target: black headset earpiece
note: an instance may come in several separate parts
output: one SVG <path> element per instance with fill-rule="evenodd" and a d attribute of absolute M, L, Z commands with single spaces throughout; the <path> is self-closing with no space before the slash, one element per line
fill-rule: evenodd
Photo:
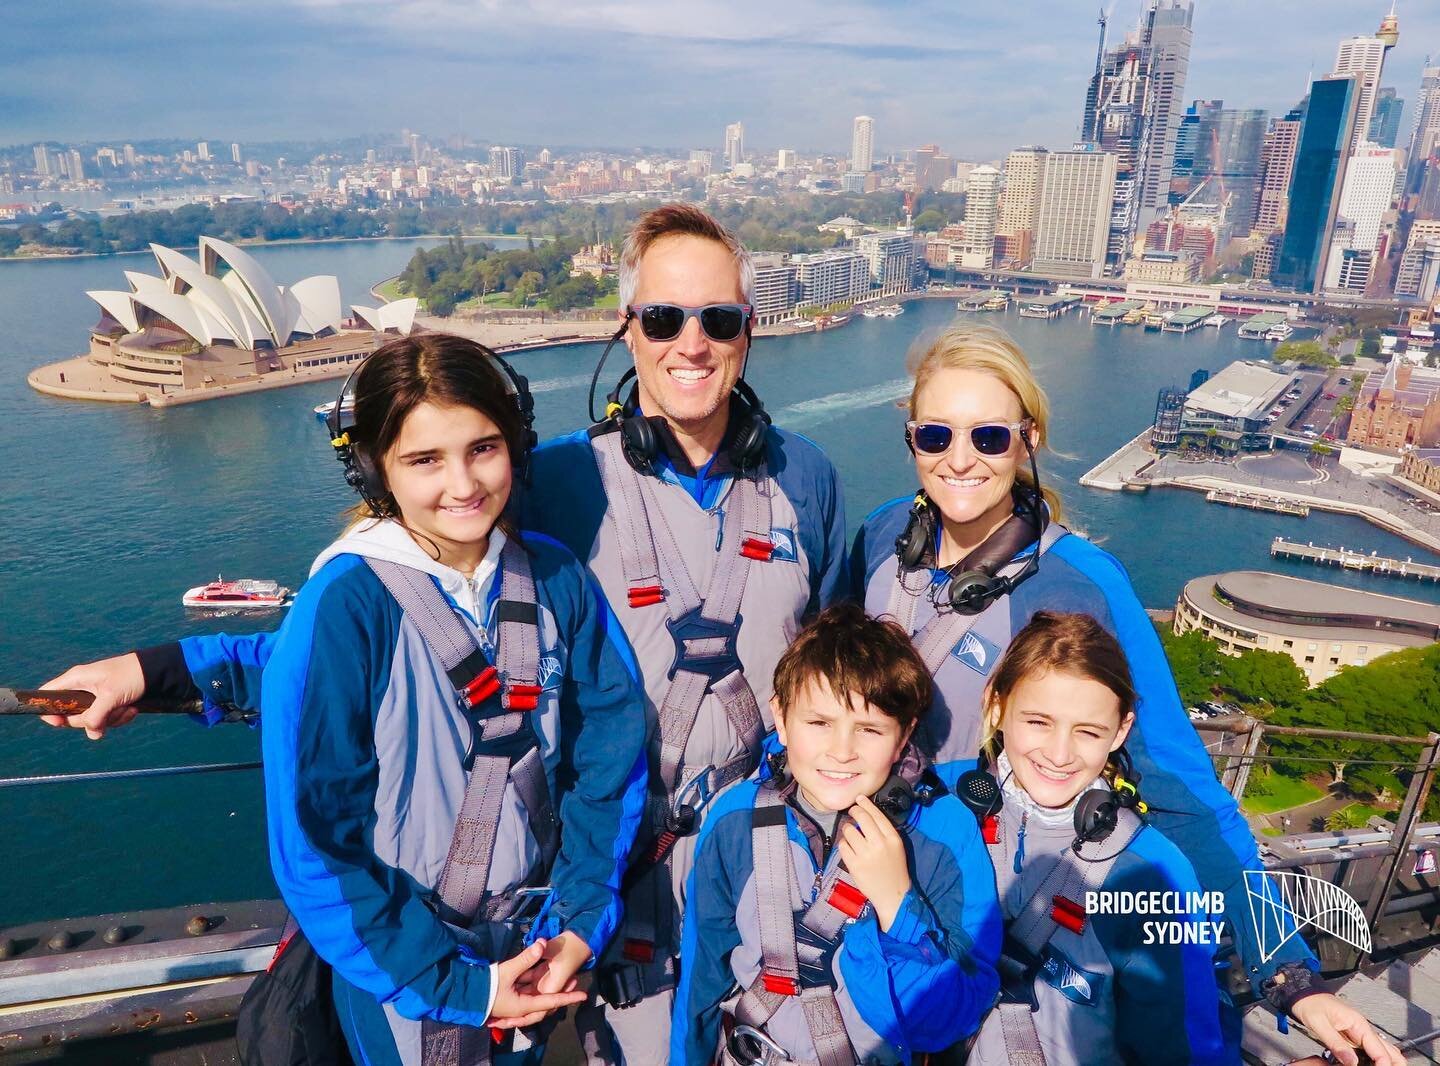
<path fill-rule="evenodd" d="M 735 383 L 734 392 L 744 402 L 746 409 L 729 451 L 730 460 L 737 471 L 748 472 L 759 466 L 765 455 L 767 433 L 771 424 L 771 419 L 757 394 L 743 376 Z"/>
<path fill-rule="evenodd" d="M 907 523 L 895 541 L 895 550 L 903 570 L 919 569 L 934 544 L 937 517 L 934 509 L 930 504 L 927 496 L 923 491 L 917 493 L 912 502 Z M 910 433 L 907 429 L 907 442 Z"/>
<path fill-rule="evenodd" d="M 1096 788 L 1088 790 L 1077 799 L 1074 814 L 1074 827 L 1077 835 L 1072 848 L 1077 854 L 1085 843 L 1103 841 L 1113 832 L 1117 825 L 1120 805 L 1111 789 Z"/>

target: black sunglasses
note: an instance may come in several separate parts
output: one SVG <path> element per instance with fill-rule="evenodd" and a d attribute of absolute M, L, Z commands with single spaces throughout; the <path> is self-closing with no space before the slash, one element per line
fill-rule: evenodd
<path fill-rule="evenodd" d="M 968 427 L 970 444 L 977 453 L 989 456 L 1005 455 L 1010 449 L 1015 435 L 1027 429 L 1031 424 L 1028 419 L 1015 423 L 983 423 Z M 934 456 L 949 452 L 955 440 L 956 428 L 944 423 L 908 421 L 906 425 L 906 439 L 911 448 L 918 453 Z"/>
<path fill-rule="evenodd" d="M 712 341 L 725 342 L 736 340 L 745 329 L 753 310 L 749 304 L 712 304 L 700 307 L 689 307 L 666 303 L 632 304 L 626 309 L 639 320 L 640 328 L 647 339 L 654 341 L 668 341 L 678 337 L 690 317 L 697 317 L 704 332 Z"/>

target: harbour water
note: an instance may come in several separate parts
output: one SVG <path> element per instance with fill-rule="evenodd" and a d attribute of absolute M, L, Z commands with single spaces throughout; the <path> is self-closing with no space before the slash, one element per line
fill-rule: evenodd
<path fill-rule="evenodd" d="M 96 311 L 84 290 L 124 287 L 122 269 L 152 270 L 153 260 L 141 256 L 0 264 L 0 500 L 0 686 L 36 685 L 71 663 L 192 633 L 272 627 L 284 617 L 199 619 L 180 607 L 180 592 L 219 573 L 301 583 L 315 554 L 335 535 L 351 499 L 310 408 L 334 396 L 338 383 L 321 383 L 171 409 L 66 402 L 35 394 L 23 382 L 32 366 L 81 351 Z M 1181 336 L 1092 327 L 1079 315 L 1048 322 L 1019 319 L 1013 312 L 984 318 L 1011 330 L 1030 353 L 1055 407 L 1053 439 L 1061 454 L 1042 456 L 1042 477 L 1061 489 L 1072 522 L 1121 558 L 1147 607 L 1169 607 L 1185 580 L 1198 574 L 1249 566 L 1439 602 L 1440 589 L 1270 559 L 1268 549 L 1274 535 L 1420 559 L 1425 553 L 1357 520 L 1313 512 L 1307 520 L 1217 507 L 1188 492 L 1108 493 L 1080 488 L 1076 478 L 1138 431 L 1151 416 L 1158 387 L 1186 383 L 1192 370 L 1267 355 L 1271 345 L 1238 341 L 1232 327 Z M 170 779 L 0 790 L 7 833 L 0 925 L 44 917 L 273 893 L 266 868 L 260 775 L 244 771 Z M 857 319 L 843 329 L 759 341 L 749 373 L 777 423 L 810 436 L 827 449 L 843 474 L 851 528 L 877 503 L 912 490 L 913 478 L 901 436 L 905 352 L 916 338 L 952 319 L 954 301 L 914 301 L 898 319 Z M 0 720 L 0 776 L 257 759 L 258 737 L 242 725 L 205 730 L 182 721 L 151 720 L 119 730 L 101 744 L 30 721 Z M 282 285 L 317 272 L 338 274 L 346 303 L 369 302 L 368 285 L 400 270 L 419 241 L 261 247 L 256 254 Z M 515 364 L 534 383 L 542 436 L 577 427 L 585 418 L 585 393 L 598 344 L 521 354 Z"/>

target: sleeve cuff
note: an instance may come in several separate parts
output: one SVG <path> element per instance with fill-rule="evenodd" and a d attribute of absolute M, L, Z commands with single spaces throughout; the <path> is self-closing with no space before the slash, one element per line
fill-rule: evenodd
<path fill-rule="evenodd" d="M 202 694 L 192 677 L 179 642 L 173 642 L 139 650 L 135 653 L 139 661 L 144 681 L 144 694 L 148 697 L 165 701 L 182 702 L 201 698 Z"/>
<path fill-rule="evenodd" d="M 491 963 L 488 970 L 489 989 L 485 1013 L 485 1018 L 487 1022 L 491 1020 L 494 1009 L 494 1004 L 498 994 L 499 963 Z"/>
<path fill-rule="evenodd" d="M 920 943 L 929 930 L 929 923 L 925 921 L 921 913 L 921 905 L 912 885 L 903 898 L 889 930 L 881 931 L 880 935 L 895 941 L 913 945 Z"/>
<path fill-rule="evenodd" d="M 1261 990 L 1271 1005 L 1279 1012 L 1287 1015 L 1291 1014 L 1295 1004 L 1308 996 L 1331 991 L 1328 985 L 1318 974 L 1303 963 L 1297 962 L 1284 965 L 1270 978 L 1262 982 Z"/>

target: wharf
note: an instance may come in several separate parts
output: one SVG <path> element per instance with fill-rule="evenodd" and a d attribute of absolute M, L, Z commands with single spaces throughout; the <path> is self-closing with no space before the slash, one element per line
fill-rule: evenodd
<path fill-rule="evenodd" d="M 1276 537 L 1271 546 L 1271 557 L 1292 559 L 1362 571 L 1381 576 L 1400 578 L 1411 578 L 1421 581 L 1440 582 L 1440 566 L 1414 562 L 1409 559 L 1402 560 L 1340 548 L 1318 546 L 1311 543 L 1302 544 Z"/>
<path fill-rule="evenodd" d="M 1264 339 L 1271 329 L 1287 321 L 1287 316 L 1280 312 L 1263 312 L 1246 319 L 1238 326 L 1238 335 L 1243 339 Z"/>
<path fill-rule="evenodd" d="M 1249 492 L 1237 489 L 1217 488 L 1206 492 L 1207 501 L 1246 509 L 1284 514 L 1300 517 L 1308 517 L 1311 508 L 1307 504 L 1277 496 Z"/>
<path fill-rule="evenodd" d="M 1206 306 L 1192 305 L 1170 314 L 1162 326 L 1163 332 L 1188 333 L 1203 326 L 1205 322 L 1213 313 L 1213 308 Z"/>
<path fill-rule="evenodd" d="M 1113 491 L 1122 491 L 1128 488 L 1142 490 L 1148 486 L 1137 480 L 1137 476 L 1155 461 L 1155 456 L 1148 448 L 1152 427 L 1147 426 L 1142 432 L 1123 445 L 1080 478 L 1079 482 L 1082 486 Z"/>
<path fill-rule="evenodd" d="M 1001 310 L 1008 305 L 1010 294 L 1003 290 L 992 288 L 984 291 L 968 294 L 957 301 L 957 309 L 965 311 L 976 311 Z"/>
<path fill-rule="evenodd" d="M 1141 309 L 1144 305 L 1139 301 L 1126 300 L 1111 303 L 1103 307 L 1097 306 L 1091 311 L 1091 322 L 1098 325 L 1113 326 L 1120 324 L 1128 313 Z"/>
<path fill-rule="evenodd" d="M 1081 305 L 1082 296 L 1068 294 L 1039 297 L 1019 298 L 1020 308 L 1019 313 L 1020 317 L 1051 319 L 1058 317 Z"/>

